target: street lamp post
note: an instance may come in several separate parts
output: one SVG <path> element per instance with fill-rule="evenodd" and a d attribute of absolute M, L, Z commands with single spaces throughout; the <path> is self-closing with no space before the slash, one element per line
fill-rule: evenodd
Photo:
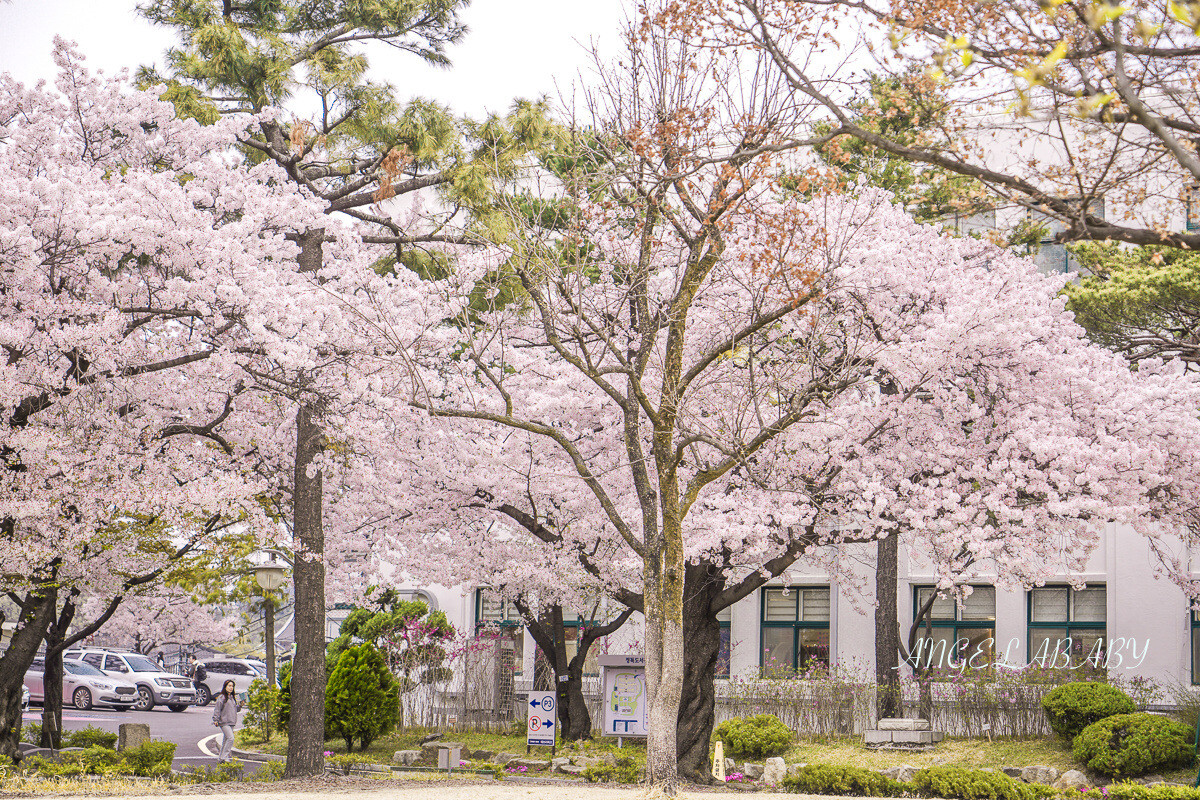
<path fill-rule="evenodd" d="M 282 561 L 279 553 L 269 550 L 260 551 L 265 558 L 253 567 L 256 581 L 264 591 L 264 645 L 268 687 L 275 687 L 276 669 L 274 622 L 274 608 L 271 593 L 279 589 L 286 579 L 286 562 Z"/>

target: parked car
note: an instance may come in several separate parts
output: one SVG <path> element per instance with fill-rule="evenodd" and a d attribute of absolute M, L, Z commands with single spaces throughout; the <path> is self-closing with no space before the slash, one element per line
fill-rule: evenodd
<path fill-rule="evenodd" d="M 235 683 L 235 692 L 239 694 L 247 692 L 251 684 L 256 680 L 265 680 L 266 666 L 262 661 L 246 659 L 214 657 L 197 663 L 204 666 L 206 674 L 205 680 L 197 684 L 197 705 L 205 706 L 220 692 L 226 680 L 233 679 Z"/>
<path fill-rule="evenodd" d="M 186 677 L 166 672 L 149 658 L 137 653 L 101 650 L 69 650 L 63 655 L 85 662 L 109 676 L 120 678 L 135 684 L 138 698 L 133 707 L 139 711 L 149 711 L 157 704 L 165 704 L 171 711 L 182 712 L 195 701 L 196 695 L 191 681 Z"/>
<path fill-rule="evenodd" d="M 23 714 L 28 712 L 31 694 L 28 688 L 23 685 L 22 690 L 22 695 L 21 708 Z"/>
<path fill-rule="evenodd" d="M 131 682 L 106 675 L 86 662 L 63 659 L 63 703 L 85 711 L 95 706 L 107 706 L 119 711 L 126 711 L 137 702 L 137 687 Z M 31 700 L 44 704 L 44 660 L 38 657 L 25 674 L 24 684 L 30 695 Z"/>

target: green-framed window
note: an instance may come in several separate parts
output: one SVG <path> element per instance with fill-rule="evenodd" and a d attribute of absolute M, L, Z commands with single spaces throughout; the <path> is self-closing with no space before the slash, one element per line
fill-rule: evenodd
<path fill-rule="evenodd" d="M 1106 615 L 1107 597 L 1105 584 L 1089 584 L 1081 589 L 1060 585 L 1032 588 L 1028 594 L 1028 662 L 1044 667 L 1087 667 L 1100 668 L 1105 660 L 1106 640 Z"/>
<path fill-rule="evenodd" d="M 718 657 L 714 676 L 719 679 L 725 679 L 730 677 L 731 641 L 731 618 L 732 606 L 728 606 L 716 614 L 720 629 L 720 641 Z"/>
<path fill-rule="evenodd" d="M 922 635 L 912 656 L 916 667 L 959 670 L 965 659 L 967 668 L 988 668 L 995 662 L 995 636 L 996 600 L 995 587 L 988 585 L 971 585 L 971 592 L 964 597 L 961 605 L 955 596 L 938 593 L 931 608 L 928 623 L 929 637 Z M 931 594 L 938 591 L 934 586 L 915 586 L 913 596 L 913 613 L 914 619 Z M 926 626 L 923 622 L 920 631 L 925 632 Z"/>
<path fill-rule="evenodd" d="M 604 621 L 586 620 L 577 614 L 564 611 L 563 619 L 564 629 L 564 640 L 566 648 L 566 656 L 569 661 L 574 658 L 578 651 L 579 642 L 582 629 L 604 624 Z M 603 638 L 593 643 L 584 662 L 583 671 L 584 676 L 598 676 L 600 672 L 598 661 L 598 657 L 603 647 Z"/>
<path fill-rule="evenodd" d="M 502 597 L 492 589 L 481 588 L 476 590 L 475 601 L 476 636 L 478 637 L 485 626 L 495 626 L 495 635 L 499 652 L 511 659 L 510 664 L 514 678 L 523 676 L 524 656 L 524 624 L 518 611 L 512 601 Z"/>
<path fill-rule="evenodd" d="M 767 587 L 761 591 L 761 633 L 760 666 L 765 676 L 815 667 L 827 667 L 830 662 L 830 630 L 831 591 L 828 586 Z"/>
<path fill-rule="evenodd" d="M 1194 685 L 1200 685 L 1200 611 L 1194 610 L 1189 611 L 1191 646 L 1191 683 Z"/>
<path fill-rule="evenodd" d="M 1185 229 L 1188 231 L 1200 230 L 1200 184 L 1191 184 L 1185 191 Z"/>

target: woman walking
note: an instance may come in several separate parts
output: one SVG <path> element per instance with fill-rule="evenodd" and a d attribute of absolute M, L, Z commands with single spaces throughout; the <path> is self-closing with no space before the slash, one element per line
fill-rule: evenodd
<path fill-rule="evenodd" d="M 223 684 L 221 692 L 217 695 L 213 717 L 213 722 L 220 730 L 223 736 L 218 759 L 219 763 L 225 763 L 230 757 L 234 742 L 234 728 L 237 722 L 237 717 L 239 709 L 235 695 L 236 687 L 235 683 L 231 678 Z"/>

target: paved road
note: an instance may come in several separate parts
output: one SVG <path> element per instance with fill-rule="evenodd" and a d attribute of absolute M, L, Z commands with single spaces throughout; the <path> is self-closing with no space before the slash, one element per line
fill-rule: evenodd
<path fill-rule="evenodd" d="M 212 723 L 212 705 L 203 708 L 193 706 L 181 712 L 172 712 L 164 706 L 157 706 L 149 712 L 130 711 L 122 712 L 96 708 L 89 711 L 80 711 L 67 706 L 63 711 L 63 731 L 79 730 L 90 725 L 116 733 L 121 723 L 148 723 L 152 738 L 173 742 L 177 745 L 173 765 L 176 770 L 189 765 L 215 765 L 219 740 L 207 741 L 217 730 Z M 41 722 L 41 708 L 33 705 L 23 718 L 25 722 Z M 257 766 L 247 764 L 247 772 L 251 772 Z"/>

